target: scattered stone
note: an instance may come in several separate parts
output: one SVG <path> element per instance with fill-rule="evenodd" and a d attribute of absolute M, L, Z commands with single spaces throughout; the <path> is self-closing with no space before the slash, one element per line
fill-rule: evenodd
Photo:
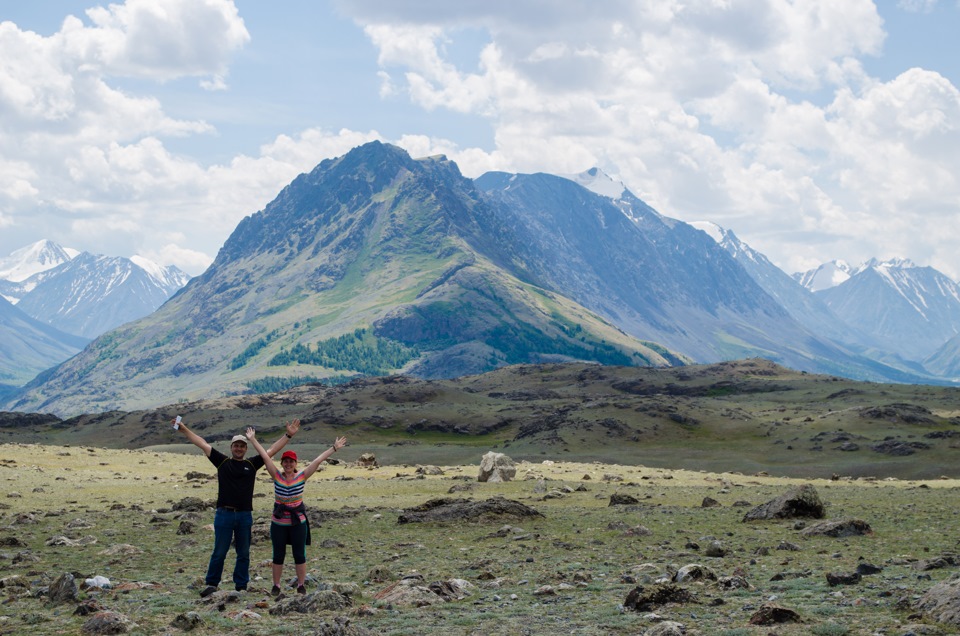
<path fill-rule="evenodd" d="M 363 468 L 376 468 L 380 466 L 374 454 L 372 453 L 362 453 L 358 458 L 356 462 L 356 466 Z"/>
<path fill-rule="evenodd" d="M 700 581 L 705 580 L 716 581 L 718 578 L 717 574 L 711 569 L 699 564 L 690 564 L 682 567 L 677 571 L 673 578 L 674 582 L 680 583 L 690 581 Z"/>
<path fill-rule="evenodd" d="M 960 578 L 953 579 L 939 583 L 930 588 L 919 600 L 914 603 L 914 608 L 933 620 L 937 622 L 960 627 Z"/>
<path fill-rule="evenodd" d="M 333 619 L 332 624 L 325 621 L 321 623 L 313 633 L 313 636 L 374 636 L 374 633 L 362 627 L 351 625 L 348 617 L 338 616 Z"/>
<path fill-rule="evenodd" d="M 368 571 L 366 578 L 368 581 L 376 583 L 381 583 L 394 578 L 394 575 L 388 567 L 380 565 L 374 567 Z"/>
<path fill-rule="evenodd" d="M 70 573 L 64 573 L 57 578 L 49 587 L 48 592 L 48 597 L 52 603 L 58 603 L 73 602 L 77 600 L 78 588 L 74 576 Z"/>
<path fill-rule="evenodd" d="M 640 503 L 638 499 L 630 495 L 621 493 L 613 493 L 610 497 L 608 506 L 625 505 L 632 505 Z"/>
<path fill-rule="evenodd" d="M 375 594 L 374 598 L 385 603 L 418 607 L 423 607 L 447 601 L 462 599 L 469 595 L 472 585 L 463 579 L 453 579 L 425 584 L 423 576 L 419 574 L 411 574 L 392 584 Z"/>
<path fill-rule="evenodd" d="M 753 614 L 749 620 L 749 624 L 764 626 L 785 623 L 798 623 L 802 622 L 799 614 L 794 610 L 773 604 L 765 603 Z"/>
<path fill-rule="evenodd" d="M 513 480 L 516 475 L 516 468 L 515 464 L 511 458 L 504 454 L 491 451 L 482 456 L 477 482 L 478 481 L 492 483 L 507 482 Z"/>
<path fill-rule="evenodd" d="M 853 585 L 858 584 L 861 580 L 861 576 L 857 571 L 849 574 L 830 573 L 826 573 L 826 579 L 829 585 L 832 587 L 840 585 Z"/>
<path fill-rule="evenodd" d="M 103 634 L 107 635 L 127 633 L 130 629 L 137 628 L 136 624 L 131 622 L 125 615 L 113 611 L 105 610 L 93 614 L 81 627 L 82 633 L 96 635 Z"/>
<path fill-rule="evenodd" d="M 185 631 L 190 631 L 203 625 L 203 617 L 197 612 L 191 611 L 177 615 L 171 623 L 172 627 Z"/>
<path fill-rule="evenodd" d="M 0 538 L 0 546 L 5 547 L 15 547 L 22 548 L 27 547 L 27 544 L 18 537 L 11 536 L 7 537 Z"/>
<path fill-rule="evenodd" d="M 659 583 L 647 588 L 639 585 L 629 592 L 624 602 L 625 609 L 644 612 L 653 611 L 656 607 L 672 603 L 682 603 L 695 602 L 695 596 L 690 591 L 671 583 Z"/>
<path fill-rule="evenodd" d="M 279 602 L 270 609 L 271 614 L 279 615 L 295 613 L 302 614 L 315 614 L 319 612 L 337 611 L 349 607 L 353 604 L 349 597 L 333 590 L 320 590 L 309 594 L 295 594 Z"/>
<path fill-rule="evenodd" d="M 843 519 L 845 520 L 825 521 L 813 525 L 803 530 L 801 534 L 805 537 L 818 536 L 827 536 L 836 538 L 871 534 L 872 530 L 869 524 L 861 520 L 855 519 Z"/>
<path fill-rule="evenodd" d="M 819 519 L 825 517 L 825 507 L 813 485 L 809 484 L 804 484 L 797 488 L 792 490 L 769 502 L 760 505 L 747 512 L 743 518 L 744 523 L 748 521 L 795 518 L 815 518 Z"/>
<path fill-rule="evenodd" d="M 720 502 L 708 496 L 702 500 L 701 507 L 706 508 L 715 507 L 719 507 L 721 506 Z"/>
<path fill-rule="evenodd" d="M 704 553 L 708 557 L 722 558 L 728 554 L 728 550 L 723 545 L 720 541 L 711 541 Z"/>
<path fill-rule="evenodd" d="M 433 476 L 444 475 L 444 471 L 440 468 L 436 466 L 429 465 L 427 466 L 417 466 L 415 473 L 419 475 Z"/>
<path fill-rule="evenodd" d="M 186 511 L 201 512 L 207 510 L 211 505 L 196 497 L 192 497 L 188 496 L 173 504 L 171 509 L 174 511 Z"/>
<path fill-rule="evenodd" d="M 731 576 L 724 576 L 717 579 L 717 584 L 719 588 L 726 590 L 744 589 L 749 590 L 753 588 L 746 579 L 745 577 L 737 575 L 733 575 Z"/>
<path fill-rule="evenodd" d="M 123 555 L 129 556 L 142 554 L 142 549 L 129 544 L 116 544 L 99 552 L 100 555 L 112 556 Z"/>
<path fill-rule="evenodd" d="M 877 574 L 881 573 L 883 570 L 883 568 L 867 563 L 860 563 L 857 567 L 857 572 L 862 576 Z"/>
<path fill-rule="evenodd" d="M 800 551 L 801 549 L 799 545 L 789 542 L 785 541 L 781 541 L 776 548 L 777 550 L 786 551 Z"/>
<path fill-rule="evenodd" d="M 486 520 L 499 519 L 505 517 L 523 518 L 532 517 L 543 517 L 542 513 L 519 502 L 499 497 L 496 497 L 477 502 L 463 499 L 434 499 L 414 508 L 406 510 L 398 517 L 398 523 L 435 522 L 445 522 L 471 520 Z"/>
<path fill-rule="evenodd" d="M 645 636 L 685 636 L 687 631 L 684 625 L 675 621 L 663 621 L 643 632 Z"/>
<path fill-rule="evenodd" d="M 80 603 L 73 613 L 73 615 L 80 616 L 87 616 L 106 609 L 95 599 L 87 599 Z"/>
<path fill-rule="evenodd" d="M 179 526 L 176 532 L 177 535 L 182 535 L 193 534 L 196 529 L 196 525 L 193 521 L 185 520 L 180 522 Z"/>

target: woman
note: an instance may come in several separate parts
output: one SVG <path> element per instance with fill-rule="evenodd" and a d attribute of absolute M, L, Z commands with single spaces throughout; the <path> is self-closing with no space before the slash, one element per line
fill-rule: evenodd
<path fill-rule="evenodd" d="M 316 472 L 323 461 L 346 444 L 346 437 L 338 437 L 332 446 L 317 457 L 303 471 L 297 472 L 297 454 L 293 451 L 285 451 L 281 458 L 282 472 L 277 468 L 255 436 L 253 427 L 247 427 L 246 436 L 263 459 L 266 468 L 274 480 L 275 492 L 275 501 L 271 526 L 271 537 L 273 548 L 273 559 L 272 572 L 273 586 L 270 594 L 276 596 L 280 594 L 280 583 L 287 543 L 292 546 L 297 582 L 297 593 L 305 594 L 306 559 L 305 547 L 309 541 L 309 527 L 303 502 L 303 493 L 306 480 Z"/>

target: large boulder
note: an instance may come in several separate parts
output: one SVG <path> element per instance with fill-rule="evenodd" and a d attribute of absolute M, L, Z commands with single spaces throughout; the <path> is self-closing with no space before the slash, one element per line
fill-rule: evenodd
<path fill-rule="evenodd" d="M 746 513 L 742 521 L 748 521 L 795 518 L 811 518 L 822 519 L 825 515 L 825 507 L 813 485 L 809 484 L 804 484 L 766 503 L 755 507 Z"/>
<path fill-rule="evenodd" d="M 913 606 L 920 611 L 930 618 L 938 622 L 960 627 L 960 576 L 955 576 L 949 580 L 937 584 L 930 588 Z"/>
<path fill-rule="evenodd" d="M 442 498 L 430 500 L 419 506 L 404 510 L 398 518 L 398 523 L 443 522 L 484 521 L 496 521 L 505 517 L 512 518 L 522 518 L 544 516 L 540 512 L 521 503 L 500 497 L 494 497 L 480 502 L 463 499 Z"/>
<path fill-rule="evenodd" d="M 516 474 L 516 467 L 512 459 L 503 453 L 498 453 L 491 451 L 482 456 L 478 478 L 478 482 L 488 482 L 492 483 L 501 482 L 507 482 L 513 480 Z"/>

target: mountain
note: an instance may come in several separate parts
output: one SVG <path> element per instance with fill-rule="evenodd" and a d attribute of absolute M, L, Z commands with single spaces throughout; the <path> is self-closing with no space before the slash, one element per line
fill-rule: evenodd
<path fill-rule="evenodd" d="M 960 383 L 960 335 L 956 335 L 948 340 L 932 354 L 922 362 L 923 368 L 936 375 L 943 378 L 947 378 Z"/>
<path fill-rule="evenodd" d="M 3 298 L 0 298 L 0 396 L 11 392 L 13 388 L 24 384 L 42 371 L 51 367 L 76 354 L 88 343 L 89 339 L 65 333 L 32 318 Z"/>
<path fill-rule="evenodd" d="M 851 268 L 844 260 L 835 260 L 822 264 L 816 268 L 805 272 L 794 273 L 792 277 L 801 285 L 812 292 L 815 292 L 834 287 L 848 280 L 851 275 Z"/>
<path fill-rule="evenodd" d="M 92 338 L 118 326 L 149 314 L 186 283 L 189 277 L 175 266 L 161 267 L 141 257 L 128 258 L 97 255 L 85 252 L 52 268 L 34 274 L 22 282 L 30 288 L 17 305 L 20 310 L 63 331 Z"/>
<path fill-rule="evenodd" d="M 895 352 L 907 360 L 920 361 L 936 353 L 946 342 L 960 333 L 960 285 L 932 267 L 919 267 L 906 259 L 896 259 L 883 262 L 873 259 L 853 270 L 847 280 L 833 287 L 822 289 L 816 293 L 841 319 L 880 342 L 885 349 Z"/>
<path fill-rule="evenodd" d="M 597 169 L 554 182 L 549 175 L 510 175 L 492 172 L 477 179 L 477 186 L 504 200 L 504 206 L 519 210 L 518 222 L 530 226 L 525 230 L 514 229 L 516 244 L 511 248 L 517 255 L 537 251 L 524 259 L 539 264 L 540 270 L 531 274 L 542 285 L 560 289 L 576 301 L 608 318 L 628 333 L 657 341 L 702 362 L 759 356 L 771 359 L 796 369 L 832 373 L 868 380 L 923 381 L 928 377 L 922 370 L 876 360 L 857 350 L 868 346 L 868 338 L 843 325 L 827 308 L 766 259 L 730 234 L 716 238 L 687 224 L 662 215 Z M 570 181 L 583 185 L 599 196 L 584 197 Z M 834 342 L 831 337 L 855 343 L 853 348 Z"/>
<path fill-rule="evenodd" d="M 68 261 L 78 254 L 76 250 L 65 248 L 49 240 L 42 240 L 12 252 L 9 256 L 0 259 L 0 294 L 14 304 L 28 292 L 32 289 L 35 283 L 27 282 L 30 278 Z"/>
<path fill-rule="evenodd" d="M 661 346 L 638 340 L 554 290 L 538 286 L 505 248 L 516 222 L 509 210 L 490 207 L 470 180 L 443 156 L 414 160 L 398 148 L 374 142 L 317 166 L 311 173 L 300 175 L 261 211 L 244 219 L 224 244 L 212 265 L 152 314 L 99 337 L 80 354 L 26 387 L 11 408 L 64 414 L 134 408 L 249 391 L 250 384 L 288 378 L 347 376 L 401 371 L 427 378 L 460 376 L 519 362 L 586 360 L 615 364 L 668 365 L 689 361 Z"/>

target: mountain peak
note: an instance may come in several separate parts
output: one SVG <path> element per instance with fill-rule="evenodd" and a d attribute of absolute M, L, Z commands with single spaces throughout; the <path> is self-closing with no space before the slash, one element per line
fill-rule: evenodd
<path fill-rule="evenodd" d="M 593 167 L 586 171 L 575 174 L 560 174 L 556 175 L 575 182 L 596 194 L 615 200 L 621 199 L 628 190 L 622 182 L 613 179 L 598 167 Z"/>
<path fill-rule="evenodd" d="M 14 282 L 22 282 L 34 274 L 48 270 L 70 260 L 78 254 L 77 250 L 63 247 L 47 239 L 43 239 L 12 252 L 8 257 L 0 259 L 0 278 Z"/>
<path fill-rule="evenodd" d="M 792 275 L 800 284 L 813 292 L 819 291 L 837 286 L 849 279 L 854 273 L 851 267 L 844 260 L 833 260 L 805 272 L 797 272 Z"/>

